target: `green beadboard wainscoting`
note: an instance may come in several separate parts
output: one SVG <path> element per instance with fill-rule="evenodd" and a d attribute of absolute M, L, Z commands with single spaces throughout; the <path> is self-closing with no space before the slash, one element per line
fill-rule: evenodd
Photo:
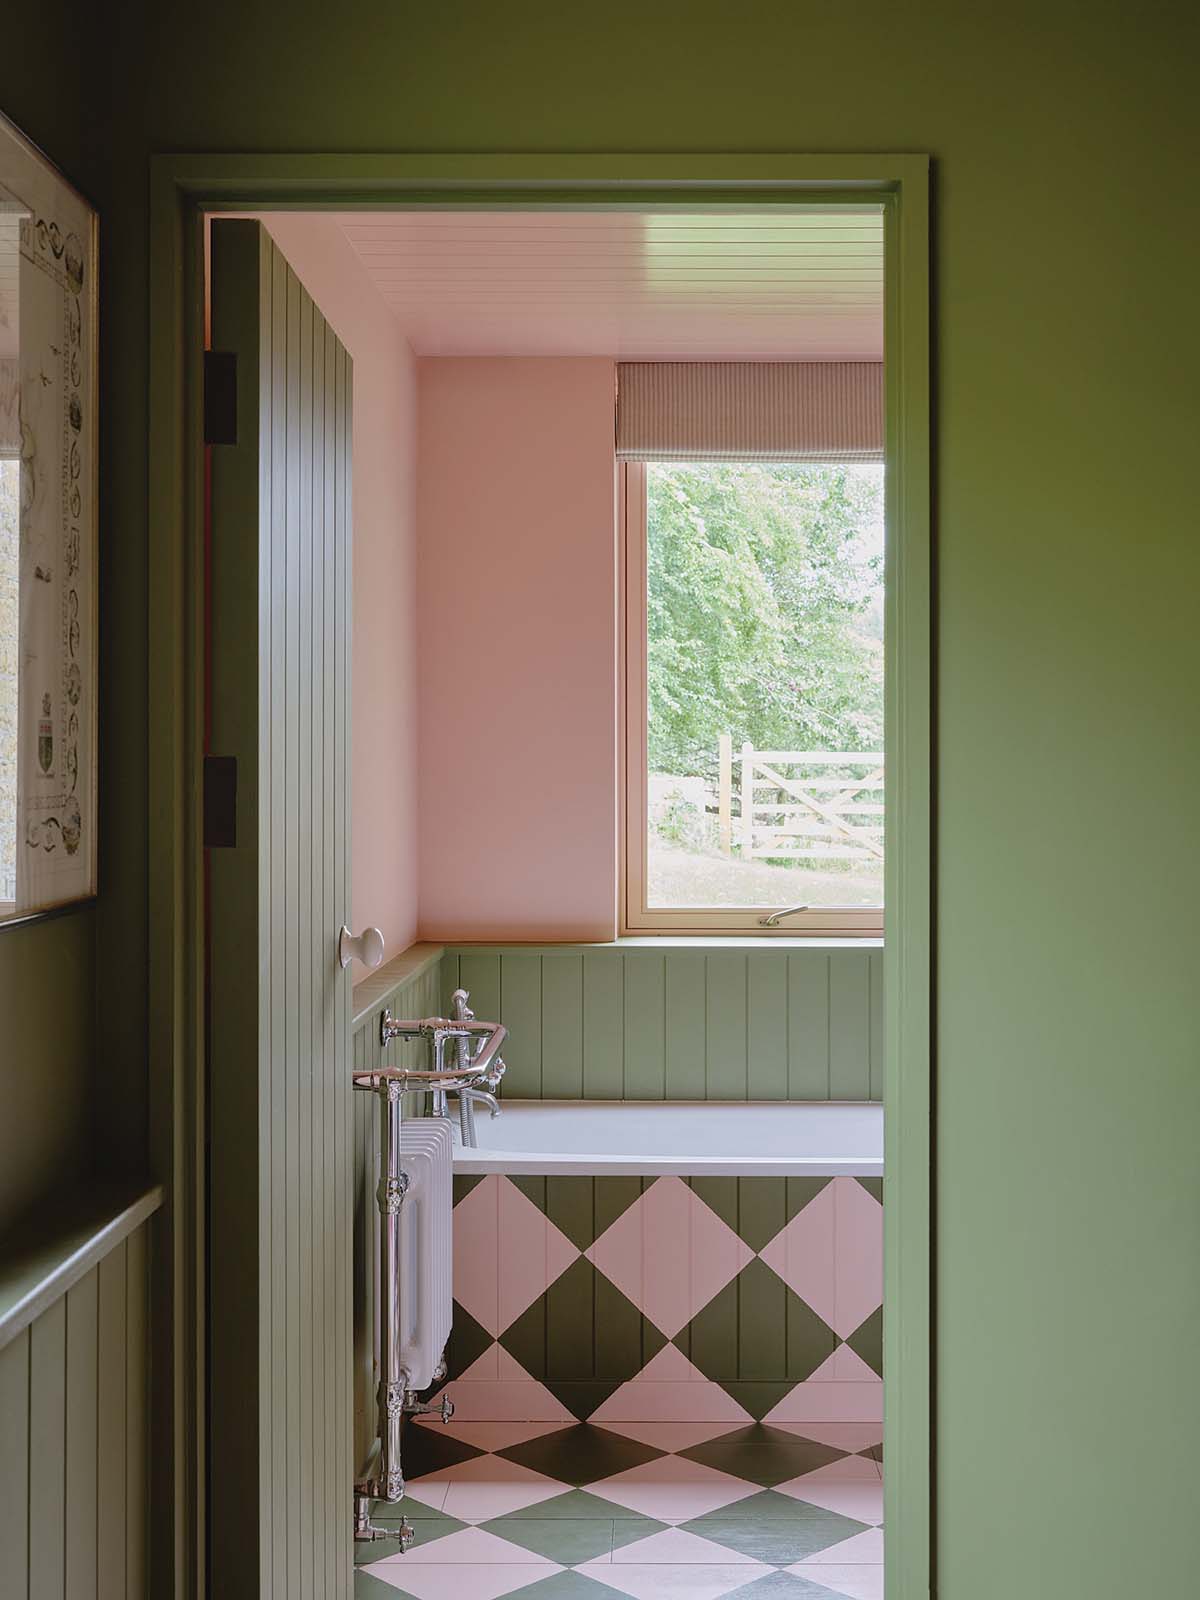
<path fill-rule="evenodd" d="M 162 1202 L 161 1187 L 90 1185 L 40 1208 L 0 1241 L 0 1596 L 67 1596 L 75 1600 L 146 1600 L 150 1489 L 147 1412 L 151 1349 L 147 1323 L 149 1220 Z"/>
<path fill-rule="evenodd" d="M 862 1101 L 882 1098 L 882 949 L 876 940 L 800 944 L 778 941 L 628 939 L 610 945 L 448 946 L 441 965 L 443 1004 L 458 984 L 468 989 L 477 1016 L 502 1021 L 510 1030 L 504 1093 L 511 1098 Z"/>

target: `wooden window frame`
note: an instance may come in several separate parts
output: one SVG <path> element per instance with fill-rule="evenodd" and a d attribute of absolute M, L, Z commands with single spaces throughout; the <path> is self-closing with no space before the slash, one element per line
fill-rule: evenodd
<path fill-rule="evenodd" d="M 883 938 L 884 906 L 864 908 L 817 907 L 791 915 L 776 927 L 764 927 L 761 918 L 780 907 L 686 908 L 648 906 L 647 748 L 647 507 L 645 463 L 620 462 L 617 471 L 618 542 L 621 572 L 621 684 L 622 768 L 620 834 L 620 924 L 622 935 L 741 935 L 770 938 Z"/>

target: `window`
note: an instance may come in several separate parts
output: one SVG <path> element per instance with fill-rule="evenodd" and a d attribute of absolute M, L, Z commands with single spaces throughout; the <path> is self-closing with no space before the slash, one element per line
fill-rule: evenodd
<path fill-rule="evenodd" d="M 682 460 L 627 460 L 621 469 L 626 577 L 626 928 L 628 932 L 713 931 L 850 934 L 882 932 L 884 791 L 883 714 L 883 466 L 876 461 Z"/>

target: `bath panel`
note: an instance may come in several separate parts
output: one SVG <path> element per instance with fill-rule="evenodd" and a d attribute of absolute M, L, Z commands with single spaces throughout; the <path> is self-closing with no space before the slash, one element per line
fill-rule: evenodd
<path fill-rule="evenodd" d="M 455 1177 L 455 1315 L 448 1383 L 460 1421 L 646 1423 L 878 1424 L 882 1416 L 882 1199 L 879 1179 L 838 1176 L 713 1177 L 564 1176 L 488 1174 Z"/>

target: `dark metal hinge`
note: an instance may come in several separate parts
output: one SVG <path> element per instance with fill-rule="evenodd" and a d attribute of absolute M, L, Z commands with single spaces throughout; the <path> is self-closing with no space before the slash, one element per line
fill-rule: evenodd
<path fill-rule="evenodd" d="M 237 843 L 237 758 L 230 756 L 205 755 L 204 759 L 203 780 L 203 842 L 205 848 L 234 848 Z"/>
<path fill-rule="evenodd" d="M 205 351 L 204 356 L 204 442 L 209 445 L 237 443 L 237 357 L 233 352 Z"/>

